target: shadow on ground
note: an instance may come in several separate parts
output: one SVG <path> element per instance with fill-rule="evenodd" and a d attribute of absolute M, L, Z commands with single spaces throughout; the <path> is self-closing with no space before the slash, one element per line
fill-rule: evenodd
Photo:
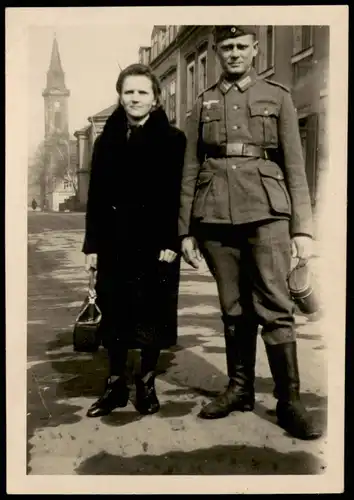
<path fill-rule="evenodd" d="M 161 455 L 150 455 L 146 453 L 132 457 L 118 456 L 111 455 L 105 452 L 101 452 L 83 461 L 75 471 L 79 475 L 175 475 L 179 474 L 192 475 L 271 475 L 286 474 L 303 475 L 324 473 L 325 465 L 321 463 L 312 455 L 302 451 L 286 453 L 282 453 L 268 447 L 259 448 L 240 444 L 232 446 L 226 445 L 220 445 L 205 449 L 200 449 L 187 452 L 174 451 Z"/>

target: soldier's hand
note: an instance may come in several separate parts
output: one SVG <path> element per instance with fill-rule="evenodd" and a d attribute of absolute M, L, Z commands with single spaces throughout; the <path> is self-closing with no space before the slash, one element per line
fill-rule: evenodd
<path fill-rule="evenodd" d="M 97 269 L 97 254 L 93 253 L 94 254 L 87 254 L 85 257 L 85 268 L 88 272 L 92 269 Z"/>
<path fill-rule="evenodd" d="M 312 256 L 313 254 L 313 245 L 312 238 L 305 236 L 294 236 L 292 240 L 292 258 L 299 258 L 299 265 L 305 265 Z"/>
<path fill-rule="evenodd" d="M 160 250 L 159 261 L 163 261 L 169 263 L 173 262 L 176 258 L 177 257 L 177 253 L 172 250 L 168 249 Z"/>
<path fill-rule="evenodd" d="M 190 265 L 196 269 L 198 269 L 201 261 L 202 261 L 202 256 L 198 247 L 197 240 L 193 237 L 185 237 L 182 241 L 181 247 L 182 255 L 185 261 Z"/>

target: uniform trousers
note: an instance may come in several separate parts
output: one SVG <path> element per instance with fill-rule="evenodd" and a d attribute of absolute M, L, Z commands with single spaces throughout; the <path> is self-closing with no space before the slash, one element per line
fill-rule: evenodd
<path fill-rule="evenodd" d="M 291 263 L 291 242 L 289 230 L 289 221 L 276 219 L 253 223 L 237 225 L 200 223 L 196 229 L 196 236 L 198 244 L 210 271 L 214 277 L 217 285 L 222 317 L 225 326 L 235 323 L 240 324 L 240 319 L 256 322 L 262 326 L 262 336 L 265 343 L 269 345 L 276 345 L 295 341 L 294 322 L 295 307 L 290 295 L 287 280 Z"/>

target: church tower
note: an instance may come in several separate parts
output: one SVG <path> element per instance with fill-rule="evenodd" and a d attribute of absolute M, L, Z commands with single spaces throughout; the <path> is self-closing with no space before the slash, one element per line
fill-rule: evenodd
<path fill-rule="evenodd" d="M 68 187 L 67 182 L 65 182 L 62 174 L 58 175 L 57 168 L 58 162 L 63 160 L 70 165 L 72 153 L 72 145 L 70 140 L 68 118 L 68 100 L 70 93 L 65 84 L 65 75 L 62 67 L 58 43 L 54 34 L 50 62 L 46 77 L 46 87 L 42 93 L 44 99 L 45 125 L 44 141 L 45 151 L 45 166 L 41 183 L 41 206 L 47 210 L 58 210 L 59 204 L 63 202 L 72 194 Z"/>
<path fill-rule="evenodd" d="M 47 73 L 47 78 L 46 87 L 42 94 L 44 98 L 45 118 L 45 138 L 47 139 L 53 135 L 58 135 L 67 138 L 69 137 L 68 124 L 68 98 L 70 95 L 70 91 L 66 88 L 65 81 L 65 75 L 62 66 L 60 57 L 58 43 L 55 35 L 54 37 L 52 48 L 50 64 Z"/>

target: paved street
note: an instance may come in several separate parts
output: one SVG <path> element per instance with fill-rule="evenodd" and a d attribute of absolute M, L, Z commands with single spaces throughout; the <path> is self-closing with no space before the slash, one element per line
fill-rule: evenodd
<path fill-rule="evenodd" d="M 86 410 L 101 391 L 108 363 L 103 349 L 94 355 L 74 353 L 72 347 L 72 330 L 74 321 L 84 297 L 87 279 L 81 250 L 84 222 L 83 214 L 50 214 L 29 212 L 28 287 L 28 474 L 110 475 L 129 474 L 254 474 L 316 474 L 325 471 L 326 438 L 313 442 L 305 442 L 291 438 L 275 424 L 273 386 L 260 337 L 257 365 L 257 405 L 253 413 L 235 413 L 224 419 L 213 421 L 204 421 L 195 418 L 203 402 L 223 388 L 227 382 L 222 331 L 215 284 L 205 269 L 197 272 L 184 265 L 181 277 L 179 311 L 179 346 L 161 356 L 157 388 L 162 410 L 153 416 L 141 417 L 130 401 L 127 407 L 100 419 L 85 418 Z M 303 400 L 325 427 L 326 400 L 325 367 L 326 361 L 325 332 L 319 331 L 319 323 L 299 316 L 297 320 L 298 344 Z M 132 352 L 129 362 L 132 366 L 138 357 Z"/>

